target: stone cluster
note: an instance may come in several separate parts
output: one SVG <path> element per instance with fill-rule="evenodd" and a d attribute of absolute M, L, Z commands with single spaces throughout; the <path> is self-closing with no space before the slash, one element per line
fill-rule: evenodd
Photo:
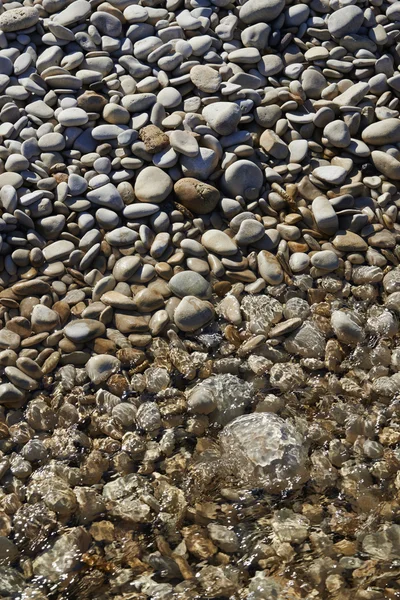
<path fill-rule="evenodd" d="M 219 599 L 242 600 L 394 600 L 400 593 L 397 572 L 390 563 L 400 560 L 400 412 L 398 398 L 400 379 L 400 1 L 364 0 L 25 0 L 2 3 L 0 16 L 0 596 L 22 600 L 171 600 Z"/>

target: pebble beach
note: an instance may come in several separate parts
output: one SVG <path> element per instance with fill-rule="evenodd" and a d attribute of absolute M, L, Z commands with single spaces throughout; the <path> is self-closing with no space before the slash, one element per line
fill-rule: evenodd
<path fill-rule="evenodd" d="M 0 598 L 14 600 L 400 600 L 400 1 L 376 0 L 31 0 L 3 2 L 0 7 Z"/>

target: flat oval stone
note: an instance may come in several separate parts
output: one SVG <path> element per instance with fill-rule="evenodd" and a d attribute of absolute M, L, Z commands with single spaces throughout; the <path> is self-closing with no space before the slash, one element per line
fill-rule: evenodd
<path fill-rule="evenodd" d="M 173 182 L 169 175 L 159 168 L 153 166 L 149 166 L 142 170 L 136 178 L 134 191 L 138 201 L 158 204 L 164 201 L 171 192 L 173 187 Z"/>
<path fill-rule="evenodd" d="M 190 271 L 185 271 L 176 274 L 169 280 L 168 285 L 171 291 L 180 298 L 187 296 L 194 296 L 203 299 L 211 298 L 212 290 L 210 283 L 198 273 Z"/>
<path fill-rule="evenodd" d="M 107 306 L 111 306 L 118 309 L 132 311 L 136 310 L 136 305 L 132 298 L 130 298 L 123 294 L 113 290 L 107 292 L 101 296 L 100 301 Z"/>
<path fill-rule="evenodd" d="M 339 185 L 343 183 L 346 177 L 347 173 L 343 167 L 337 166 L 326 166 L 318 167 L 312 171 L 313 175 L 322 181 L 333 186 L 334 185 Z"/>
<path fill-rule="evenodd" d="M 361 136 L 365 143 L 375 145 L 382 145 L 396 143 L 400 142 L 400 121 L 396 118 L 389 118 L 371 124 L 363 130 Z"/>
<path fill-rule="evenodd" d="M 16 367 L 8 366 L 4 370 L 7 377 L 15 386 L 23 390 L 31 391 L 37 389 L 39 383 Z"/>
<path fill-rule="evenodd" d="M 385 152 L 379 151 L 374 151 L 370 154 L 374 165 L 378 171 L 390 179 L 397 181 L 400 180 L 400 162 L 396 158 L 389 154 Z"/>
<path fill-rule="evenodd" d="M 220 198 L 220 194 L 218 189 L 206 183 L 194 178 L 186 177 L 178 180 L 174 185 L 174 192 L 180 204 L 181 204 L 192 212 L 200 215 L 212 212 L 216 207 Z"/>
<path fill-rule="evenodd" d="M 112 374 L 120 370 L 121 366 L 121 362 L 117 358 L 107 354 L 100 354 L 89 359 L 85 366 L 87 374 L 94 385 L 99 385 L 107 381 Z"/>
<path fill-rule="evenodd" d="M 203 110 L 202 114 L 214 131 L 221 135 L 230 135 L 235 131 L 241 117 L 241 112 L 239 107 L 237 104 L 228 102 L 216 102 L 206 106 Z"/>
<path fill-rule="evenodd" d="M 45 120 L 52 118 L 54 114 L 54 110 L 49 106 L 42 100 L 35 100 L 35 101 L 25 106 L 25 109 L 28 115 L 32 115 Z"/>
<path fill-rule="evenodd" d="M 319 196 L 312 201 L 312 210 L 317 226 L 320 231 L 329 235 L 334 235 L 339 227 L 339 219 L 333 207 L 329 201 L 325 196 Z"/>
<path fill-rule="evenodd" d="M 32 280 L 22 281 L 17 283 L 12 286 L 12 291 L 19 296 L 40 296 L 45 294 L 49 294 L 51 290 L 50 286 L 47 282 L 37 278 Z"/>
<path fill-rule="evenodd" d="M 47 262 L 52 262 L 61 261 L 67 259 L 75 248 L 74 244 L 67 240 L 60 240 L 52 243 L 47 246 L 43 249 L 43 256 Z"/>
<path fill-rule="evenodd" d="M 0 30 L 7 32 L 13 32 L 27 29 L 34 26 L 39 20 L 39 14 L 36 8 L 32 7 L 23 7 L 6 10 L 0 16 Z"/>
<path fill-rule="evenodd" d="M 127 219 L 134 221 L 137 219 L 145 218 L 154 214 L 160 210 L 160 207 L 156 204 L 152 203 L 140 202 L 141 203 L 136 203 L 126 206 L 123 211 L 123 216 Z"/>
<path fill-rule="evenodd" d="M 90 3 L 85 0 L 77 0 L 71 3 L 68 7 L 54 16 L 53 18 L 55 22 L 66 27 L 69 25 L 76 23 L 85 18 L 91 13 L 91 7 Z"/>
<path fill-rule="evenodd" d="M 104 324 L 99 321 L 91 319 L 80 319 L 75 321 L 74 321 L 65 326 L 64 333 L 67 338 L 76 343 L 84 343 L 101 336 L 105 333 L 106 329 Z"/>
<path fill-rule="evenodd" d="M 128 246 L 134 243 L 138 238 L 137 232 L 127 227 L 123 226 L 116 229 L 107 233 L 105 237 L 106 241 L 112 246 L 120 247 L 124 246 Z"/>
<path fill-rule="evenodd" d="M 58 115 L 58 120 L 60 124 L 66 127 L 75 127 L 83 125 L 87 123 L 89 119 L 88 114 L 82 109 L 77 107 L 73 107 L 61 111 Z"/>
<path fill-rule="evenodd" d="M 362 327 L 358 324 L 352 315 L 340 310 L 332 312 L 331 321 L 332 327 L 339 341 L 351 345 L 356 345 L 364 339 L 365 334 Z"/>
<path fill-rule="evenodd" d="M 124 208 L 124 204 L 121 196 L 116 187 L 111 183 L 106 184 L 90 191 L 86 194 L 86 198 L 93 204 L 103 206 L 111 210 L 120 211 Z"/>
<path fill-rule="evenodd" d="M 230 256 L 236 254 L 237 250 L 238 250 L 236 245 L 232 239 L 225 233 L 221 231 L 214 229 L 210 229 L 204 233 L 201 239 L 201 242 L 204 247 L 211 252 L 225 256 Z"/>
<path fill-rule="evenodd" d="M 240 7 L 239 17 L 241 21 L 249 25 L 262 22 L 267 23 L 277 18 L 282 11 L 285 5 L 284 0 L 248 0 L 245 4 Z"/>
<path fill-rule="evenodd" d="M 311 264 L 319 269 L 330 271 L 335 270 L 339 265 L 339 259 L 337 255 L 333 251 L 327 250 L 322 250 L 324 251 L 316 252 L 311 258 Z"/>
<path fill-rule="evenodd" d="M 281 266 L 275 255 L 267 251 L 263 250 L 258 253 L 257 260 L 258 269 L 261 276 L 269 285 L 278 285 L 282 283 L 284 274 Z"/>
<path fill-rule="evenodd" d="M 356 234 L 350 231 L 338 231 L 335 237 L 333 238 L 332 243 L 337 250 L 347 252 L 362 252 L 368 250 L 368 245 L 363 238 Z"/>
<path fill-rule="evenodd" d="M 174 313 L 174 321 L 179 330 L 187 332 L 194 331 L 204 326 L 209 322 L 210 322 L 214 315 L 214 311 L 212 305 L 208 302 L 204 301 L 193 296 L 187 296 L 182 299 Z"/>

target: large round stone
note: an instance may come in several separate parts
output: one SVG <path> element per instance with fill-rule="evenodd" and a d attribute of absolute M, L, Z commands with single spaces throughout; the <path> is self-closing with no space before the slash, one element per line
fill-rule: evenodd
<path fill-rule="evenodd" d="M 142 202 L 156 203 L 157 204 L 163 202 L 171 192 L 173 187 L 172 179 L 170 177 L 166 172 L 159 168 L 154 166 L 150 166 L 143 169 L 139 174 L 136 179 L 134 191 L 138 200 Z"/>
<path fill-rule="evenodd" d="M 254 413 L 237 417 L 223 429 L 220 437 L 223 454 L 226 464 L 225 468 L 230 470 L 244 483 L 262 487 L 270 493 L 279 493 L 286 490 L 299 489 L 309 477 L 306 466 L 307 452 L 302 435 L 291 423 L 272 413 Z"/>
<path fill-rule="evenodd" d="M 178 200 L 181 204 L 192 212 L 198 214 L 206 214 L 212 212 L 218 204 L 220 196 L 218 189 L 197 179 L 189 177 L 185 177 L 177 181 L 174 186 L 174 192 Z"/>

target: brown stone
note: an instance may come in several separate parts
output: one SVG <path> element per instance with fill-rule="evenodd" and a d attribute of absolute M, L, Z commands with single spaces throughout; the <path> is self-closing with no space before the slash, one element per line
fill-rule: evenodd
<path fill-rule="evenodd" d="M 70 315 L 70 309 L 69 305 L 65 302 L 61 300 L 61 301 L 56 302 L 52 307 L 53 310 L 59 314 L 61 322 L 61 327 L 62 327 L 68 322 Z"/>
<path fill-rule="evenodd" d="M 304 242 L 299 241 L 303 238 L 299 238 L 301 239 L 296 241 L 288 241 L 288 246 L 290 250 L 293 253 L 300 252 L 307 253 L 309 249 L 308 244 Z"/>
<path fill-rule="evenodd" d="M 177 181 L 174 186 L 174 192 L 179 203 L 192 212 L 199 214 L 206 214 L 212 212 L 218 204 L 220 197 L 219 191 L 214 187 L 195 178 L 187 177 Z"/>
<path fill-rule="evenodd" d="M 66 339 L 68 338 L 63 338 L 59 343 L 59 349 L 64 353 L 68 353 L 78 351 L 84 348 L 84 344 L 80 344 L 72 342 L 73 341 Z"/>
<path fill-rule="evenodd" d="M 30 279 L 32 280 L 22 281 L 12 286 L 12 290 L 17 296 L 21 296 L 42 295 L 51 293 L 50 285 L 46 282 L 40 279 Z"/>
<path fill-rule="evenodd" d="M 116 328 L 122 333 L 139 333 L 148 331 L 148 323 L 150 319 L 141 315 L 125 314 L 121 312 L 115 312 L 115 316 L 114 316 Z"/>
<path fill-rule="evenodd" d="M 57 173 L 55 173 L 52 175 L 55 180 L 56 180 L 57 184 L 68 181 L 68 174 L 59 172 Z"/>
<path fill-rule="evenodd" d="M 0 292 L 0 298 L 3 299 L 11 299 L 18 302 L 20 301 L 19 295 L 18 297 L 12 290 L 8 288 L 9 289 L 5 289 Z M 7 304 L 3 304 L 6 306 L 7 306 Z"/>
<path fill-rule="evenodd" d="M 355 233 L 350 231 L 338 231 L 336 235 L 332 240 L 332 244 L 337 250 L 345 252 L 362 252 L 367 250 L 368 246 L 364 239 Z"/>
<path fill-rule="evenodd" d="M 183 528 L 182 532 L 188 551 L 196 557 L 202 560 L 209 558 L 217 552 L 217 548 L 209 538 L 205 529 L 197 525 L 192 525 L 192 526 Z"/>
<path fill-rule="evenodd" d="M 115 538 L 114 525 L 109 521 L 99 521 L 92 524 L 89 531 L 94 540 L 98 542 L 102 541 L 107 542 L 113 542 Z"/>
<path fill-rule="evenodd" d="M 22 339 L 21 346 L 22 348 L 26 348 L 33 347 L 39 344 L 49 337 L 47 332 L 42 332 L 37 334 L 23 340 Z"/>
<path fill-rule="evenodd" d="M 116 356 L 121 362 L 122 366 L 128 368 L 134 368 L 142 363 L 146 360 L 146 356 L 144 352 L 135 348 L 123 348 L 117 351 Z"/>
<path fill-rule="evenodd" d="M 107 386 L 110 392 L 114 394 L 119 397 L 121 397 L 123 393 L 129 390 L 129 383 L 123 375 L 119 374 L 114 374 L 107 380 Z"/>
<path fill-rule="evenodd" d="M 87 90 L 82 94 L 78 97 L 78 107 L 81 108 L 87 112 L 95 112 L 100 113 L 107 104 L 107 99 L 103 96 L 99 94 L 92 91 Z"/>
<path fill-rule="evenodd" d="M 396 245 L 396 236 L 391 232 L 387 230 L 383 230 L 375 233 L 368 238 L 368 244 L 373 247 L 386 249 L 387 248 L 394 248 Z"/>
<path fill-rule="evenodd" d="M 111 340 L 106 339 L 102 338 L 97 338 L 92 342 L 87 345 L 92 348 L 96 354 L 110 354 L 114 355 L 116 350 L 116 343 Z"/>
<path fill-rule="evenodd" d="M 6 329 L 7 329 L 19 335 L 23 340 L 31 335 L 31 325 L 28 319 L 24 317 L 15 317 L 6 323 Z"/>
<path fill-rule="evenodd" d="M 226 281 L 219 281 L 214 284 L 213 289 L 216 294 L 220 297 L 224 297 L 232 288 L 232 284 L 230 282 Z"/>
<path fill-rule="evenodd" d="M 145 146 L 146 151 L 151 154 L 155 154 L 162 151 L 164 149 L 169 145 L 169 138 L 161 129 L 154 125 L 148 125 L 148 126 L 141 128 L 139 132 L 139 137 L 143 142 Z"/>
<path fill-rule="evenodd" d="M 51 373 L 56 367 L 61 357 L 61 356 L 60 352 L 55 351 L 46 359 L 42 366 L 42 371 L 44 375 Z"/>
<path fill-rule="evenodd" d="M 151 335 L 141 334 L 131 334 L 128 339 L 129 339 L 133 346 L 138 347 L 145 347 L 149 345 L 151 343 L 153 339 Z"/>
<path fill-rule="evenodd" d="M 134 302 L 139 312 L 143 312 L 148 313 L 164 307 L 165 302 L 163 296 L 158 292 L 154 290 L 148 289 L 144 289 L 134 296 Z"/>

